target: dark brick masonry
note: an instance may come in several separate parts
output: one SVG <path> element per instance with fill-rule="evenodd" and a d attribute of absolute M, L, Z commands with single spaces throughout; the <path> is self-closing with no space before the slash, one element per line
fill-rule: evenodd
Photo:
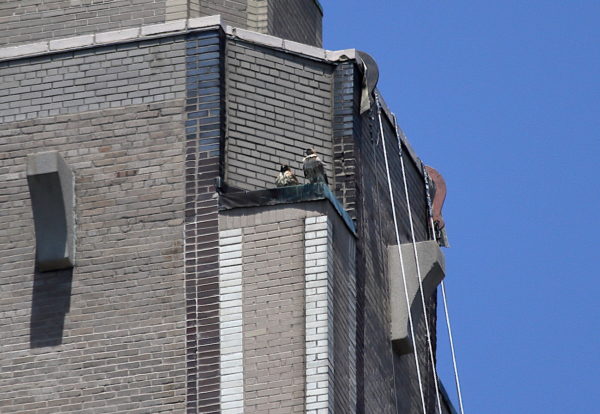
<path fill-rule="evenodd" d="M 224 126 L 223 95 L 223 35 L 219 30 L 192 34 L 187 37 L 186 62 L 186 164 L 185 171 L 186 193 L 185 218 L 186 273 L 187 369 L 187 413 L 216 413 L 220 412 L 219 395 L 219 346 L 218 219 L 215 179 L 220 176 L 222 168 L 222 145 Z"/>
<path fill-rule="evenodd" d="M 385 267 L 386 260 L 384 246 L 396 243 L 393 226 L 382 148 L 382 144 L 386 145 L 391 171 L 393 189 L 399 224 L 401 244 L 411 240 L 400 162 L 399 148 L 392 121 L 384 114 L 384 138 L 382 143 L 375 109 L 360 116 L 358 107 L 360 100 L 360 83 L 356 66 L 353 62 L 339 64 L 334 73 L 334 110 L 333 114 L 335 193 L 356 223 L 358 231 L 357 252 L 357 332 L 356 337 L 357 413 L 390 413 L 419 412 L 421 408 L 420 394 L 416 377 L 416 368 L 413 354 L 400 356 L 392 353 L 388 330 L 389 323 L 387 298 L 388 282 Z M 428 239 L 425 191 L 421 174 L 415 163 L 405 149 L 404 159 L 417 241 Z M 415 319 L 416 343 L 425 391 L 426 404 L 430 413 L 435 409 L 435 396 L 423 317 Z M 436 296 L 426 299 L 430 327 L 435 327 Z M 382 378 L 391 387 L 381 387 Z"/>

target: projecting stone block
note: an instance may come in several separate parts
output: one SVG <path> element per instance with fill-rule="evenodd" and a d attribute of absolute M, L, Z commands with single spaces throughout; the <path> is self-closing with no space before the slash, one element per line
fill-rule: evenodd
<path fill-rule="evenodd" d="M 72 37 L 61 39 L 51 40 L 49 43 L 50 50 L 57 50 L 72 49 L 79 48 L 92 45 L 94 41 L 94 35 L 84 35 L 82 36 Z"/>
<path fill-rule="evenodd" d="M 74 217 L 74 176 L 64 160 L 58 152 L 53 151 L 29 155 L 27 159 L 27 177 L 33 212 L 36 240 L 36 261 L 40 271 L 46 271 L 70 268 L 74 266 L 75 246 Z"/>
<path fill-rule="evenodd" d="M 188 19 L 188 28 L 192 29 L 195 28 L 200 28 L 214 26 L 223 26 L 223 22 L 221 16 L 222 15 L 213 15 L 211 16 L 207 16 L 192 18 Z"/>
<path fill-rule="evenodd" d="M 48 52 L 48 42 L 40 42 L 38 43 L 32 43 L 19 46 L 0 48 L 0 59 L 11 58 L 17 58 L 22 56 L 26 56 L 39 53 Z"/>
<path fill-rule="evenodd" d="M 95 40 L 97 44 L 117 42 L 134 39 L 138 37 L 140 33 L 140 28 L 130 28 L 121 30 L 113 31 L 98 33 L 95 36 Z"/>
<path fill-rule="evenodd" d="M 396 351 L 402 354 L 413 352 L 413 348 L 410 336 L 409 309 L 414 322 L 423 315 L 423 307 L 420 290 L 422 284 L 424 300 L 431 296 L 443 279 L 445 274 L 445 259 L 436 241 L 416 242 L 416 249 L 419 261 L 419 267 L 422 283 L 420 283 L 415 256 L 415 252 L 412 242 L 400 245 L 405 278 L 403 278 L 401 261 L 397 245 L 388 245 L 388 273 L 390 282 L 391 340 Z M 404 284 L 406 279 L 406 289 Z"/>
<path fill-rule="evenodd" d="M 186 22 L 185 18 L 180 20 L 176 20 L 165 23 L 156 24 L 152 25 L 142 26 L 141 31 L 142 36 L 147 36 L 165 33 L 185 30 Z"/>

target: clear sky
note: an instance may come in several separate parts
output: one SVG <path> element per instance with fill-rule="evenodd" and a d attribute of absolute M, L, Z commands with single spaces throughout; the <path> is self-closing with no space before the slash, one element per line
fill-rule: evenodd
<path fill-rule="evenodd" d="M 466 412 L 471 414 L 600 413 L 600 363 L 599 248 L 600 70 L 600 0 L 407 1 L 401 0 L 320 0 L 325 10 L 324 45 L 328 50 L 354 48 L 368 52 L 377 60 L 381 74 L 379 87 L 419 156 L 445 176 L 449 190 L 444 213 L 452 249 L 447 249 L 447 285 Z M 439 362 L 442 377 L 448 391 L 454 390 L 449 351 L 440 319 Z"/>

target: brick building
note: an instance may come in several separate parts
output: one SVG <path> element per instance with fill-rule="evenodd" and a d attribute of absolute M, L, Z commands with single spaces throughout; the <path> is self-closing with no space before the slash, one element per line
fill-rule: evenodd
<path fill-rule="evenodd" d="M 432 361 L 435 357 L 436 286 L 443 275 L 443 256 L 432 237 L 424 170 L 382 99 L 379 112 L 365 68 L 377 69 L 367 56 L 354 50 L 329 51 L 322 48 L 322 9 L 317 0 L 51 0 L 0 4 L 0 219 L 0 413 L 402 413 L 439 412 L 454 412 L 433 374 Z M 305 183 L 301 161 L 308 147 L 315 148 L 325 163 L 329 186 Z M 275 189 L 274 180 L 281 164 L 291 165 L 304 185 Z M 425 310 L 420 302 L 416 268 L 423 271 Z M 430 332 L 433 355 L 429 355 L 427 328 Z M 398 225 L 394 225 L 390 187 Z M 391 188 L 385 165 L 390 162 Z"/>

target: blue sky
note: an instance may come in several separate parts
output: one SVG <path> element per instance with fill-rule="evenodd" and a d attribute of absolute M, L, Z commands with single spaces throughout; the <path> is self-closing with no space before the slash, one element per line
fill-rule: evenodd
<path fill-rule="evenodd" d="M 320 0 L 325 10 L 324 45 L 327 49 L 357 48 L 368 52 L 377 60 L 381 74 L 379 87 L 419 156 L 445 176 L 449 191 L 444 213 L 452 248 L 447 249 L 447 286 L 466 413 L 596 413 L 600 404 L 598 372 L 600 368 L 598 239 L 600 125 L 600 0 L 463 1 L 439 2 L 388 0 Z M 440 325 L 439 357 L 440 373 L 449 391 L 454 389 L 448 345 Z"/>

